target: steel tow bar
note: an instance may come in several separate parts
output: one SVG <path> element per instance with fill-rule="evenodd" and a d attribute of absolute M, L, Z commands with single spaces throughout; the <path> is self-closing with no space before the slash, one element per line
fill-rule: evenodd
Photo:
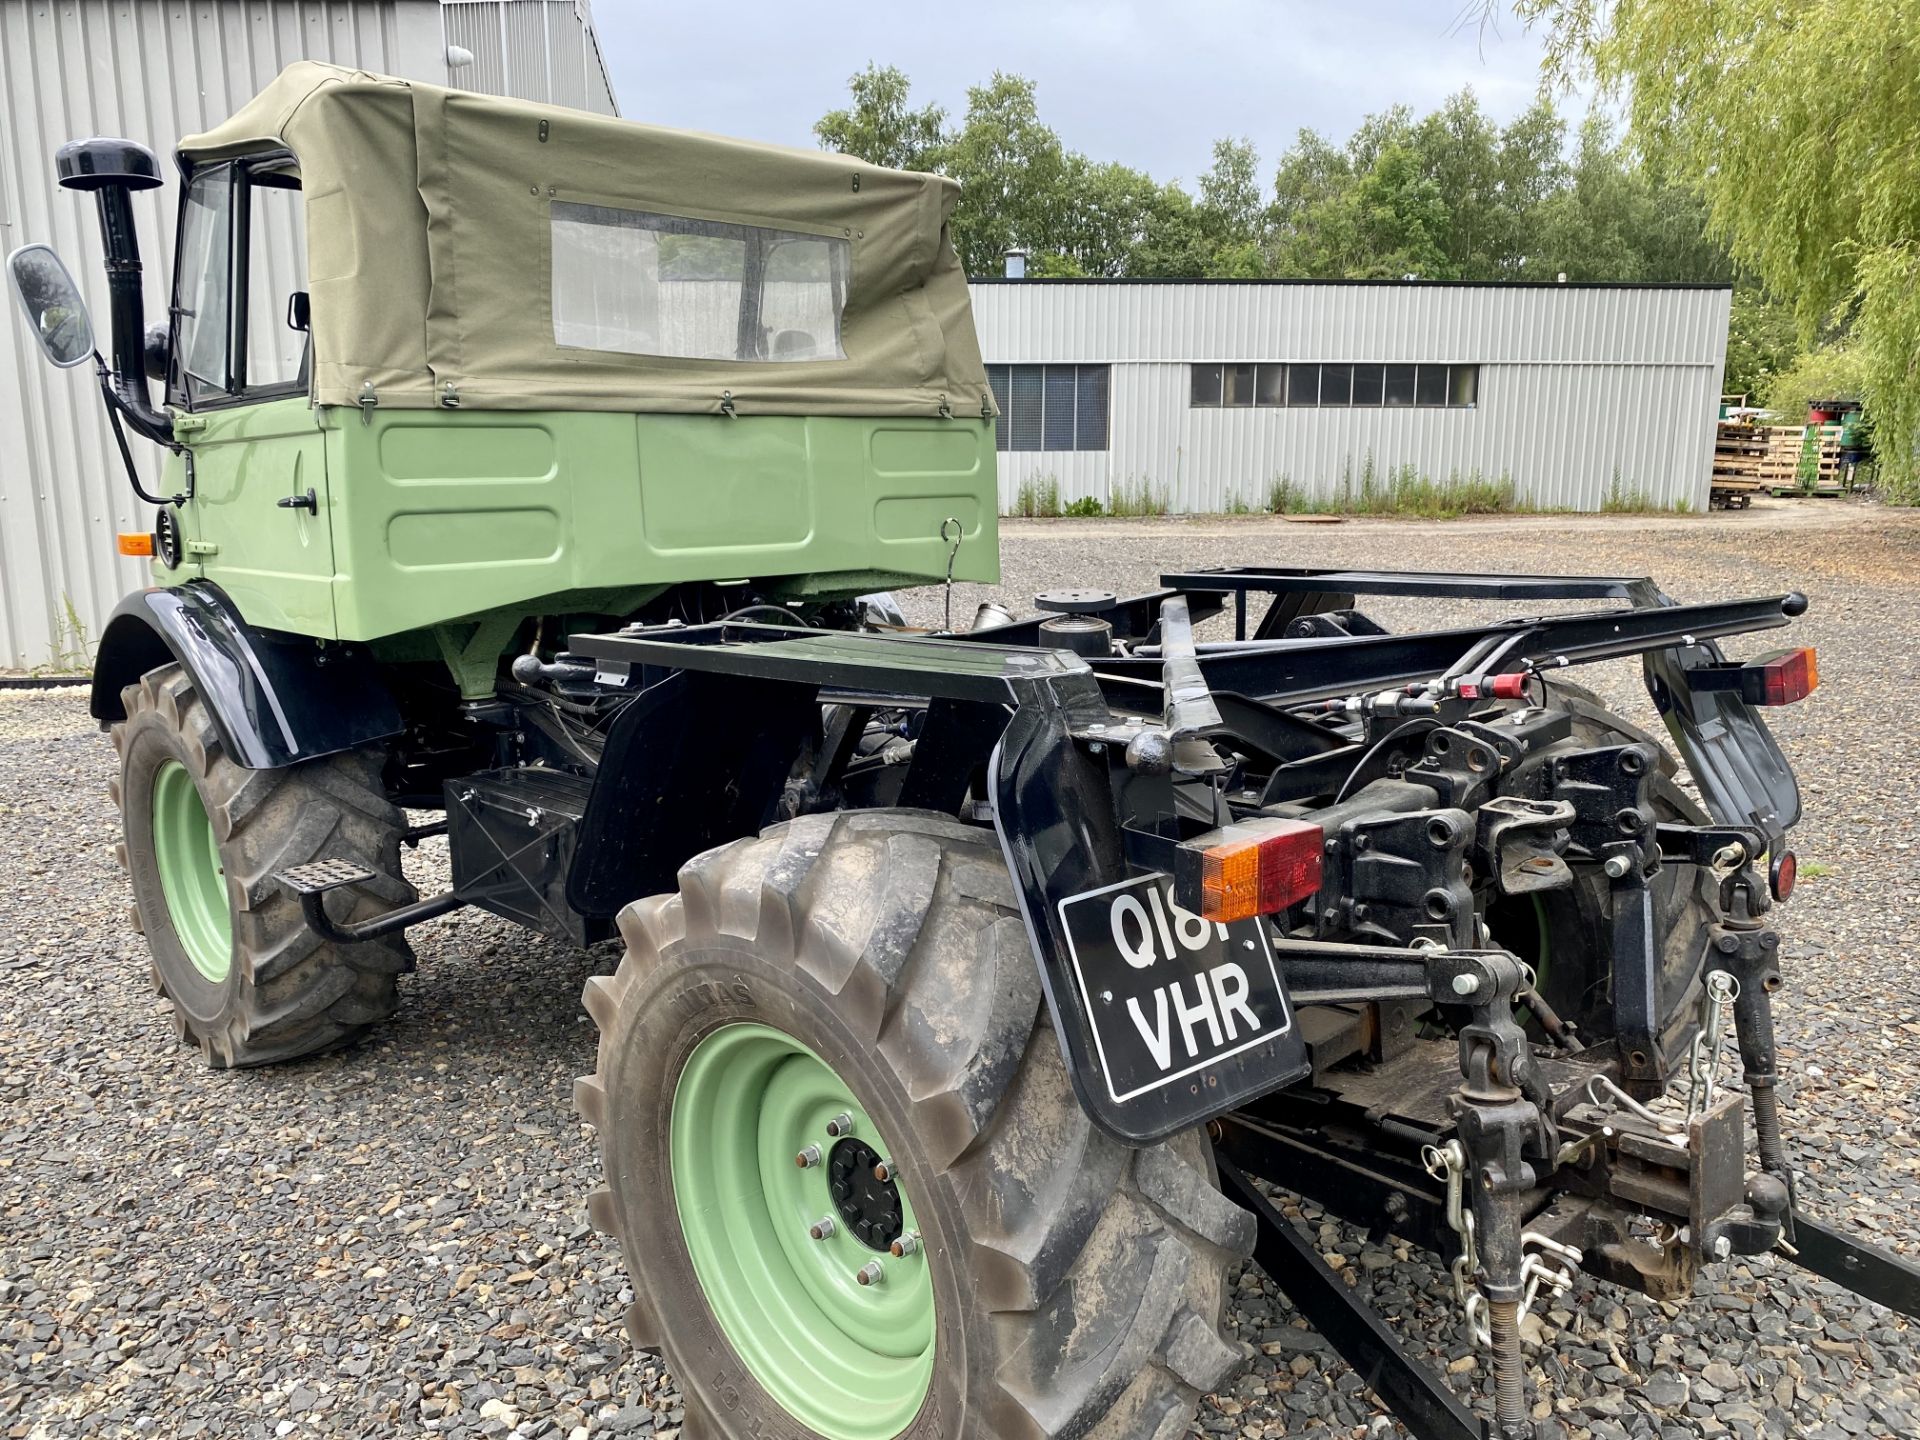
<path fill-rule="evenodd" d="M 1859 1243 L 1826 1223 L 1795 1209 L 1793 1213 L 1794 1238 L 1792 1259 L 1802 1267 L 1872 1301 L 1911 1318 L 1920 1319 L 1920 1266 L 1888 1251 Z"/>
<path fill-rule="evenodd" d="M 1460 1402 L 1437 1374 L 1408 1354 L 1395 1333 L 1337 1277 L 1295 1225 L 1283 1216 L 1221 1149 L 1216 1151 L 1219 1179 L 1226 1195 L 1255 1214 L 1258 1228 L 1254 1259 L 1300 1312 L 1381 1399 L 1393 1416 L 1417 1440 L 1489 1440 L 1489 1428 Z"/>

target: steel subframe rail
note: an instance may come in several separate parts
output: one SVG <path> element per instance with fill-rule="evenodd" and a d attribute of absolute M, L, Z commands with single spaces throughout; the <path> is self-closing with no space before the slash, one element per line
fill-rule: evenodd
<path fill-rule="evenodd" d="M 1316 1330 L 1368 1385 L 1415 1440 L 1492 1440 L 1492 1426 L 1465 1406 L 1435 1371 L 1410 1355 L 1392 1329 L 1329 1268 L 1309 1239 L 1260 1192 L 1249 1175 L 1235 1162 L 1236 1146 L 1225 1140 L 1216 1146 L 1215 1156 L 1222 1192 L 1255 1215 L 1257 1230 L 1254 1259 Z M 1888 1251 L 1861 1242 L 1795 1208 L 1795 1253 L 1785 1257 L 1807 1270 L 1898 1313 L 1920 1320 L 1920 1266 Z"/>
<path fill-rule="evenodd" d="M 1416 1440 L 1489 1440 L 1491 1428 L 1468 1409 L 1433 1370 L 1412 1357 L 1380 1316 L 1351 1292 L 1302 1234 L 1230 1159 L 1216 1152 L 1220 1183 L 1227 1196 L 1253 1213 L 1258 1225 L 1254 1259 L 1316 1330 L 1366 1383 Z"/>
<path fill-rule="evenodd" d="M 1805 1214 L 1796 1207 L 1792 1213 L 1794 1255 L 1790 1257 L 1797 1265 L 1867 1299 L 1913 1319 L 1920 1320 L 1920 1265 L 1885 1250 L 1860 1242 L 1830 1224 Z"/>

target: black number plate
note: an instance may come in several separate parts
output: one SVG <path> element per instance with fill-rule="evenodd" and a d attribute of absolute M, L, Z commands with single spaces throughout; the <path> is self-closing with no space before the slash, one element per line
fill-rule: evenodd
<path fill-rule="evenodd" d="M 1217 924 L 1174 906 L 1169 878 L 1155 873 L 1059 900 L 1058 912 L 1107 1097 L 1116 1108 L 1151 1107 L 1156 1094 L 1182 1112 L 1214 1113 L 1298 1078 L 1309 1067 L 1262 920 Z"/>

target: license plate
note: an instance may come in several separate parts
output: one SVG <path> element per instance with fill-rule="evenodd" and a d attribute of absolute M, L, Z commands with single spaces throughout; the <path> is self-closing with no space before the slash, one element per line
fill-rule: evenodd
<path fill-rule="evenodd" d="M 1292 1012 L 1262 920 L 1212 923 L 1173 904 L 1170 878 L 1155 873 L 1061 899 L 1058 910 L 1103 1078 L 1116 1105 L 1181 1084 L 1198 1089 L 1219 1083 L 1206 1073 L 1230 1058 L 1285 1040 L 1286 1069 L 1297 1070 Z"/>

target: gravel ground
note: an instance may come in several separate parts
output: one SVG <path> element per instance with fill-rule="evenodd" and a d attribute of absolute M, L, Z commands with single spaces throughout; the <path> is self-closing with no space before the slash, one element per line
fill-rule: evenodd
<path fill-rule="evenodd" d="M 0 693 L 0 820 L 13 836 L 0 872 L 0 1437 L 605 1434 L 674 1436 L 682 1418 L 671 1376 L 621 1335 L 624 1278 L 616 1253 L 585 1225 L 581 1200 L 598 1175 L 590 1135 L 572 1118 L 570 1082 L 591 1067 L 592 1034 L 577 1002 L 584 978 L 613 968 L 608 949 L 578 954 L 469 913 L 415 932 L 421 963 L 399 1015 L 356 1051 L 268 1071 L 214 1074 L 175 1044 L 126 914 L 106 782 L 111 754 L 76 692 Z M 1775 722 L 1799 768 L 1809 816 L 1797 835 L 1803 890 L 1782 921 L 1793 964 L 1780 1018 L 1791 1134 L 1809 1207 L 1920 1256 L 1920 977 L 1920 710 L 1887 703 L 1913 690 L 1920 639 L 1920 517 L 1808 502 L 1679 521 L 1583 519 L 1315 526 L 1256 520 L 1008 524 L 1002 599 L 1070 583 L 1144 589 L 1162 568 L 1245 562 L 1656 574 L 1683 600 L 1806 589 L 1814 605 L 1794 635 L 1820 647 L 1823 689 Z M 1920 1330 L 1772 1258 L 1715 1268 L 1690 1306 L 1661 1305 L 1585 1282 L 1546 1316 L 1549 1346 L 1532 1354 L 1574 1436 L 1886 1437 L 1920 1434 Z M 1202 1433 L 1252 1436 L 1392 1434 L 1353 1375 L 1252 1270 L 1239 1277 L 1231 1323 L 1258 1356 L 1249 1373 L 1202 1410 Z M 1367 1249 L 1359 1235 L 1302 1207 L 1323 1248 L 1464 1393 L 1483 1393 L 1482 1370 L 1452 1317 L 1444 1271 L 1415 1252 Z M 1591 678 L 1632 713 L 1646 713 L 1629 671 L 1603 666 Z M 1439 623 L 1480 607 L 1375 606 L 1394 624 Z M 911 600 L 918 616 L 938 615 L 938 591 Z M 958 586 L 955 614 L 968 615 L 981 592 Z"/>

